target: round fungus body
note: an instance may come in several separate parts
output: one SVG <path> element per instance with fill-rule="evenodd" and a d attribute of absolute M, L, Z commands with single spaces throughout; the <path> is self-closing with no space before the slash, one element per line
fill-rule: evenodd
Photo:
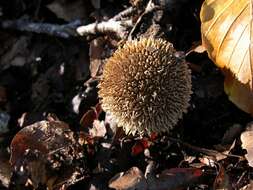
<path fill-rule="evenodd" d="M 191 92 L 191 75 L 187 65 L 184 60 L 175 56 L 175 51 L 171 43 L 161 39 L 143 38 L 137 40 L 129 41 L 121 48 L 120 48 L 110 57 L 105 65 L 102 78 L 99 85 L 99 96 L 101 99 L 102 107 L 105 111 L 110 113 L 117 122 L 119 126 L 124 128 L 125 132 L 135 134 L 136 132 L 143 134 L 154 132 L 158 133 L 167 132 L 172 128 L 187 110 L 189 103 Z"/>

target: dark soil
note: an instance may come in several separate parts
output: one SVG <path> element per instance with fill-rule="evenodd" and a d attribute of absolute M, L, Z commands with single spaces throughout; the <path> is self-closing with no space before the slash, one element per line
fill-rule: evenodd
<path fill-rule="evenodd" d="M 1 24 L 9 20 L 15 21 L 21 19 L 31 22 L 58 24 L 66 24 L 78 19 L 82 19 L 82 25 L 108 19 L 132 5 L 126 0 L 102 0 L 99 8 L 95 8 L 90 0 L 83 1 L 83 8 L 74 4 L 80 1 L 57 0 L 53 1 L 58 5 L 62 6 L 66 9 L 73 5 L 77 13 L 70 16 L 63 10 L 64 17 L 60 16 L 60 9 L 52 10 L 47 7 L 53 0 L 9 0 L 0 3 L 0 114 L 5 113 L 4 117 L 9 118 L 7 124 L 7 131 L 0 131 L 0 138 L 1 148 L 6 156 L 5 161 L 9 159 L 11 142 L 15 135 L 23 128 L 36 122 L 53 117 L 68 124 L 78 140 L 82 132 L 88 133 L 92 126 L 88 126 L 80 121 L 86 113 L 98 104 L 97 88 L 99 71 L 94 75 L 92 68 L 103 65 L 105 59 L 112 54 L 122 41 L 114 35 L 108 34 L 99 34 L 82 37 L 71 36 L 64 39 L 58 36 L 19 30 L 18 27 L 6 28 Z M 85 176 L 83 179 L 74 181 L 66 188 L 71 190 L 86 189 L 96 189 L 102 190 L 109 189 L 108 182 L 114 175 L 135 166 L 144 172 L 150 160 L 156 162 L 155 174 L 171 168 L 195 168 L 199 164 L 203 174 L 198 182 L 185 185 L 192 189 L 212 189 L 221 166 L 229 177 L 229 182 L 233 189 L 238 189 L 249 183 L 252 178 L 252 169 L 248 166 L 247 161 L 228 156 L 216 162 L 215 166 L 204 164 L 200 160 L 208 154 L 196 148 L 204 148 L 221 152 L 217 145 L 223 145 L 223 137 L 233 126 L 239 125 L 243 131 L 247 123 L 251 121 L 251 117 L 236 107 L 228 98 L 223 89 L 224 78 L 222 74 L 205 53 L 188 53 L 186 59 L 192 71 L 192 89 L 193 93 L 188 111 L 170 134 L 162 134 L 154 139 L 147 138 L 151 145 L 137 154 L 133 154 L 133 148 L 141 139 L 137 136 L 128 137 L 118 131 L 115 138 L 115 131 L 103 137 L 92 139 L 92 143 L 86 143 L 83 148 L 85 167 L 78 161 L 72 163 L 81 168 Z M 199 12 L 203 1 L 199 0 L 192 1 L 184 0 L 174 2 L 168 7 L 145 16 L 135 32 L 134 37 L 154 35 L 147 30 L 154 27 L 154 23 L 160 27 L 158 32 L 153 36 L 164 38 L 172 43 L 177 51 L 188 52 L 193 46 L 201 41 Z M 13 169 L 10 180 L 10 189 L 33 189 L 33 184 L 26 186 L 21 182 Z M 229 140 L 233 140 L 226 145 L 231 145 L 235 139 L 235 145 L 229 153 L 242 157 L 246 152 L 241 148 L 239 133 Z M 103 40 L 103 46 L 97 47 L 97 51 L 103 51 L 98 56 L 91 52 L 91 44 L 98 39 Z M 109 141 L 114 137 L 112 149 L 107 149 L 101 145 Z M 106 118 L 103 111 L 99 116 L 100 122 Z M 46 184 L 42 184 L 36 189 L 46 189 Z M 134 20 L 138 19 L 141 13 L 136 13 Z M 2 178 L 0 184 L 1 189 L 8 189 L 7 187 L 1 184 Z M 192 157 L 192 162 L 186 159 Z M 5 119 L 0 118 L 0 122 Z M 0 123 L 0 127 L 5 125 Z M 4 163 L 4 158 L 0 161 Z M 139 12 L 143 9 L 139 8 Z"/>

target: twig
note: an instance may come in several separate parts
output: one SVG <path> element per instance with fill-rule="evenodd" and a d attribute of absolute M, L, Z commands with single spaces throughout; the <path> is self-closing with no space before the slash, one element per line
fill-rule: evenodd
<path fill-rule="evenodd" d="M 55 36 L 63 38 L 67 38 L 74 37 L 78 36 L 78 35 L 74 29 L 82 23 L 78 20 L 64 25 L 51 24 L 47 23 L 42 23 L 30 22 L 26 20 L 22 19 L 17 19 L 19 20 L 7 20 L 0 22 L 0 28 L 7 29 L 12 29 L 20 31 L 31 32 L 37 33 L 40 34 L 46 34 L 51 36 Z"/>
<path fill-rule="evenodd" d="M 107 33 L 114 33 L 119 37 L 122 39 L 126 36 L 127 31 L 127 27 L 128 28 L 133 26 L 132 20 L 128 18 L 127 20 L 126 18 L 131 16 L 132 15 L 136 12 L 136 9 L 132 7 L 129 7 L 116 15 L 112 18 L 107 21 L 103 21 L 99 23 L 94 23 L 82 26 L 79 26 L 77 29 L 77 33 L 82 36 L 86 35 L 90 35 L 90 34 L 94 35 L 98 33 L 102 34 Z"/>
<path fill-rule="evenodd" d="M 129 7 L 116 15 L 108 21 L 103 21 L 99 23 L 93 23 L 86 25 L 81 25 L 81 21 L 78 20 L 67 24 L 62 25 L 45 23 L 33 22 L 28 21 L 24 19 L 12 20 L 8 20 L 0 21 L 0 28 L 7 29 L 11 29 L 19 31 L 32 32 L 40 34 L 45 34 L 58 37 L 65 38 L 76 37 L 80 35 L 82 36 L 87 35 L 95 35 L 99 33 L 101 34 L 108 33 L 115 33 L 118 37 L 122 38 L 126 38 L 128 28 L 133 26 L 132 20 L 128 18 L 136 12 L 136 9 L 132 7 Z"/>
<path fill-rule="evenodd" d="M 248 171 L 244 171 L 241 175 L 239 179 L 238 179 L 236 183 L 236 187 L 238 187 L 240 183 L 245 176 L 247 172 Z"/>
<path fill-rule="evenodd" d="M 115 33 L 118 37 L 123 38 L 126 36 L 127 28 L 131 27 L 133 25 L 131 20 L 123 21 L 116 21 L 112 19 L 98 23 L 94 23 L 87 25 L 78 27 L 77 29 L 77 33 L 82 36 L 87 35 L 93 34 L 94 35 L 100 33 L 104 34 L 105 33 Z"/>
<path fill-rule="evenodd" d="M 144 175 L 146 180 L 149 187 L 149 190 L 155 189 L 158 187 L 156 186 L 157 178 L 155 176 L 155 171 L 156 163 L 154 161 L 150 161 L 146 168 L 145 173 Z"/>
<path fill-rule="evenodd" d="M 153 179 L 154 176 L 154 172 L 156 165 L 157 164 L 153 161 L 149 161 L 149 162 L 146 168 L 145 173 L 144 175 L 146 179 L 150 178 L 151 176 Z"/>
<path fill-rule="evenodd" d="M 183 142 L 181 140 L 170 137 L 168 137 L 169 140 L 174 142 L 179 143 L 182 145 L 195 151 L 203 153 L 207 155 L 216 157 L 218 153 L 219 154 L 225 156 L 237 158 L 242 159 L 244 158 L 241 156 L 236 155 L 232 154 L 228 154 L 214 150 L 203 148 L 191 145 L 191 144 Z"/>

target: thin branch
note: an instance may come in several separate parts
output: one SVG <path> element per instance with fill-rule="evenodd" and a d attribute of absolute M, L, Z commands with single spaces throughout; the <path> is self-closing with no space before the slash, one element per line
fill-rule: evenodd
<path fill-rule="evenodd" d="M 174 142 L 179 143 L 184 146 L 198 152 L 200 152 L 209 156 L 213 156 L 215 157 L 219 154 L 225 156 L 237 158 L 241 159 L 245 159 L 241 156 L 240 156 L 232 154 L 228 154 L 214 150 L 203 148 L 192 145 L 188 143 L 186 143 L 178 139 L 172 138 L 173 137 L 168 137 L 169 140 Z"/>
<path fill-rule="evenodd" d="M 132 20 L 130 18 L 137 10 L 133 7 L 129 7 L 116 15 L 108 21 L 103 21 L 99 23 L 93 23 L 86 25 L 81 25 L 81 21 L 78 20 L 67 24 L 62 25 L 45 23 L 33 22 L 28 21 L 24 19 L 12 20 L 8 20 L 0 21 L 0 28 L 5 29 L 10 29 L 20 31 L 31 32 L 41 34 L 45 34 L 58 37 L 65 38 L 76 37 L 80 35 L 82 36 L 87 35 L 95 35 L 99 33 L 101 34 L 108 33 L 115 33 L 119 37 L 123 39 L 127 36 L 128 29 L 133 26 Z"/>
<path fill-rule="evenodd" d="M 127 35 L 127 30 L 128 28 L 133 26 L 132 20 L 128 18 L 127 20 L 126 18 L 131 16 L 132 15 L 136 12 L 136 9 L 132 7 L 129 7 L 116 15 L 112 18 L 107 21 L 103 21 L 99 23 L 93 23 L 86 25 L 77 27 L 77 33 L 82 36 L 87 35 L 94 35 L 98 33 L 102 34 L 107 33 L 114 33 L 119 37 L 122 39 Z"/>
<path fill-rule="evenodd" d="M 22 19 L 17 19 L 19 20 L 7 20 L 0 22 L 0 28 L 7 29 L 12 29 L 20 31 L 31 32 L 37 33 L 40 34 L 46 34 L 51 36 L 55 36 L 63 38 L 67 38 L 74 37 L 78 36 L 78 35 L 74 29 L 82 23 L 78 20 L 64 25 L 51 24 L 47 23 L 42 23 L 30 22 L 26 20 Z"/>
<path fill-rule="evenodd" d="M 78 27 L 77 29 L 77 33 L 82 36 L 86 35 L 90 35 L 90 34 L 94 35 L 100 33 L 102 34 L 107 33 L 115 33 L 118 37 L 123 38 L 126 36 L 127 32 L 127 28 L 131 27 L 133 25 L 131 20 L 123 21 L 116 21 L 112 19 L 98 23 L 94 23 L 87 25 Z"/>

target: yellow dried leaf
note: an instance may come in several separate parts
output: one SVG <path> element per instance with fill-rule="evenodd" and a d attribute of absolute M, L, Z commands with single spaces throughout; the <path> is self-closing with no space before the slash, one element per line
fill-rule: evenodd
<path fill-rule="evenodd" d="M 246 149 L 247 151 L 247 155 L 246 153 L 245 157 L 248 161 L 249 166 L 253 167 L 253 137 L 252 139 L 253 135 L 253 122 L 251 122 L 247 124 L 246 130 L 242 133 L 240 138 L 241 138 L 242 145 L 241 145 L 243 149 Z"/>
<path fill-rule="evenodd" d="M 225 77 L 224 87 L 225 91 L 228 95 L 230 100 L 242 110 L 253 115 L 253 86 L 252 82 L 253 70 L 253 46 L 252 41 L 253 27 L 252 23 L 253 13 L 252 11 L 253 7 L 253 0 L 206 0 L 202 6 L 200 17 L 201 17 L 201 23 L 202 43 L 206 48 L 209 56 L 219 68 L 221 68 L 224 73 Z"/>

